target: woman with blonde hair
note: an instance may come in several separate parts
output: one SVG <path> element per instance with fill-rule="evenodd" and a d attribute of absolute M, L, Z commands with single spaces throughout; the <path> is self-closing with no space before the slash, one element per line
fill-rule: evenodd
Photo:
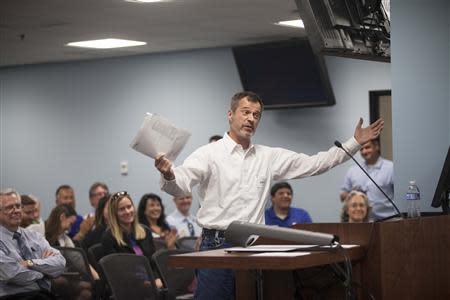
<path fill-rule="evenodd" d="M 154 270 L 157 270 L 152 264 L 151 258 L 155 250 L 151 230 L 146 226 L 139 224 L 135 207 L 130 195 L 125 191 L 112 194 L 109 201 L 108 212 L 109 227 L 102 236 L 102 243 L 105 255 L 116 253 L 129 253 L 146 257 Z M 155 281 L 156 287 L 160 288 L 164 286 L 158 277 Z M 158 273 L 155 271 L 154 274 Z"/>
<path fill-rule="evenodd" d="M 368 222 L 370 214 L 371 209 L 368 198 L 366 194 L 362 192 L 354 190 L 349 193 L 344 201 L 341 214 L 341 222 L 356 223 Z"/>

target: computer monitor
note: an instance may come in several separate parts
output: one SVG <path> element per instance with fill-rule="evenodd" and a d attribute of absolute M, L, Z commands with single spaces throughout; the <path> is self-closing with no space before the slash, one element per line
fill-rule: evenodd
<path fill-rule="evenodd" d="M 447 154 L 435 192 L 431 206 L 436 208 L 441 207 L 444 213 L 447 214 L 449 213 L 449 208 L 450 186 L 450 146 L 447 153 Z"/>

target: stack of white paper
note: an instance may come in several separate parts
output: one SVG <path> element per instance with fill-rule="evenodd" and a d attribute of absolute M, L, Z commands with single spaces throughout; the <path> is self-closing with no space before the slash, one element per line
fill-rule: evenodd
<path fill-rule="evenodd" d="M 141 126 L 136 136 L 131 143 L 130 147 L 137 151 L 154 159 L 158 157 L 159 155 L 164 154 L 169 160 L 174 161 L 186 144 L 190 136 L 189 132 L 176 126 L 166 119 L 156 114 L 147 113 Z"/>

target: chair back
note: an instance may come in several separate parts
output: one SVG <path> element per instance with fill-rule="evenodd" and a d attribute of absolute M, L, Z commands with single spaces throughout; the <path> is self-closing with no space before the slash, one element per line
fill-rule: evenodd
<path fill-rule="evenodd" d="M 99 263 L 112 294 L 113 299 L 118 300 L 126 300 L 137 299 L 148 300 L 157 299 L 157 291 L 154 278 L 148 261 L 146 257 L 125 253 L 114 253 L 101 258 Z"/>
<path fill-rule="evenodd" d="M 181 238 L 176 240 L 176 247 L 179 249 L 191 251 L 195 251 L 195 247 L 198 237 L 183 237 Z"/>
<path fill-rule="evenodd" d="M 101 243 L 96 243 L 98 244 L 95 244 L 88 249 L 88 260 L 91 265 L 95 268 L 97 272 L 100 272 L 100 268 L 99 263 L 100 259 L 105 256 L 105 252 L 103 247 Z"/>
<path fill-rule="evenodd" d="M 153 238 L 153 242 L 155 247 L 155 251 L 157 251 L 161 249 L 167 249 L 167 246 L 165 240 L 158 238 Z"/>
<path fill-rule="evenodd" d="M 86 281 L 93 282 L 92 274 L 89 267 L 89 263 L 86 254 L 82 248 L 64 247 L 54 247 L 59 250 L 66 260 L 66 265 L 65 270 L 63 274 L 69 274 L 78 275 L 82 280 Z"/>
<path fill-rule="evenodd" d="M 168 264 L 168 259 L 170 255 L 181 254 L 191 252 L 185 250 L 177 249 L 171 250 L 165 249 L 161 249 L 154 253 L 152 257 L 152 260 L 158 269 L 159 274 L 163 277 L 163 281 L 166 285 L 168 289 L 168 294 L 173 297 L 185 296 L 192 293 L 187 289 L 192 283 L 195 277 L 194 270 L 190 268 L 186 268 L 170 267 Z"/>

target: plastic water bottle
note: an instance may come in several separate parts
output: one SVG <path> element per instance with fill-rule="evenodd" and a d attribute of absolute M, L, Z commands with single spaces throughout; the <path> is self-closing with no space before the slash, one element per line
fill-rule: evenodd
<path fill-rule="evenodd" d="M 407 207 L 407 217 L 409 218 L 413 218 L 420 217 L 420 191 L 415 181 L 410 181 L 406 195 Z"/>

